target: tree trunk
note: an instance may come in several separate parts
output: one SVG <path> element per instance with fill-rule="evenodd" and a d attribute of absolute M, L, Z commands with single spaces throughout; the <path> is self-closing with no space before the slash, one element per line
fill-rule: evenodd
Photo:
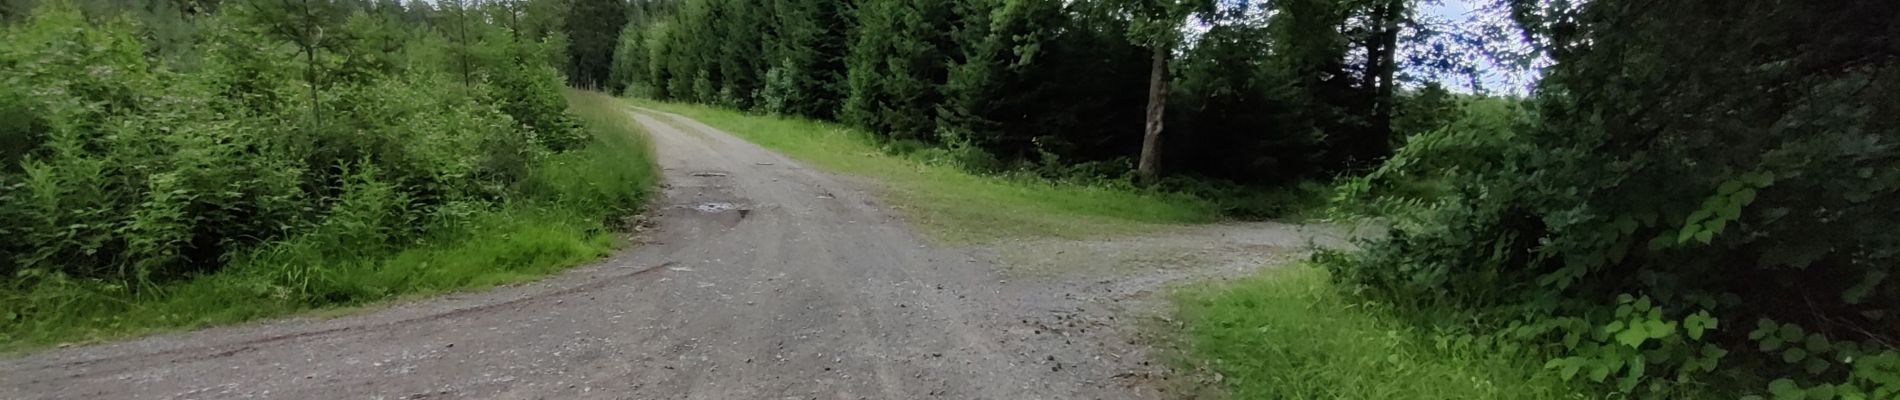
<path fill-rule="evenodd" d="M 320 121 L 320 115 L 317 74 L 315 70 L 316 62 L 314 58 L 315 51 L 314 46 L 306 45 L 304 51 L 306 61 L 305 76 L 310 91 L 308 90 L 311 121 L 313 124 Z"/>
<path fill-rule="evenodd" d="M 309 90 L 310 122 L 314 125 L 321 120 L 318 90 L 319 86 L 315 53 L 319 44 L 321 32 L 320 27 L 316 26 L 310 7 L 309 1 L 306 0 L 301 8 L 304 26 L 302 32 L 300 44 L 306 62 L 305 77 Z"/>
<path fill-rule="evenodd" d="M 1395 94 L 1396 54 L 1397 38 L 1404 5 L 1401 0 L 1387 0 L 1376 10 L 1374 16 L 1378 18 L 1376 32 L 1370 40 L 1371 44 L 1368 54 L 1367 78 L 1376 84 L 1371 113 L 1371 127 L 1359 153 L 1366 158 L 1361 163 L 1374 163 L 1390 154 L 1392 131 L 1391 121 L 1394 111 Z"/>
<path fill-rule="evenodd" d="M 457 29 L 458 60 L 461 65 L 460 69 L 462 81 L 465 90 L 472 88 L 471 66 L 469 62 L 470 54 L 472 47 L 469 43 L 467 32 L 468 12 L 467 6 L 464 2 L 457 0 L 455 3 L 458 10 Z"/>
<path fill-rule="evenodd" d="M 1160 135 L 1163 129 L 1163 119 L 1166 102 L 1170 88 L 1167 66 L 1167 60 L 1170 49 L 1168 45 L 1155 45 L 1153 49 L 1148 102 L 1143 142 L 1138 165 L 1138 178 L 1141 183 L 1153 183 L 1157 177 L 1159 158 L 1159 145 Z"/>

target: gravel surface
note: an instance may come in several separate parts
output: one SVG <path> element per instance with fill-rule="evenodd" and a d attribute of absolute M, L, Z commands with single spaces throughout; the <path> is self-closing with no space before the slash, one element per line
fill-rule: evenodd
<path fill-rule="evenodd" d="M 634 115 L 651 133 L 667 184 L 637 245 L 603 261 L 530 284 L 409 301 L 337 318 L 301 317 L 61 349 L 0 360 L 0 399 L 220 398 L 365 399 L 479 398 L 732 399 L 949 399 L 1152 398 L 1168 396 L 1155 380 L 1169 375 L 1125 321 L 1155 309 L 1150 293 L 1172 281 L 1241 273 L 1297 251 L 1310 235 L 1291 225 L 1223 225 L 1122 241 L 1031 241 L 979 248 L 954 248 L 926 243 L 876 200 L 868 185 L 824 173 L 683 117 L 642 109 Z M 1062 268 L 1106 262 L 1211 266 L 1170 268 Z M 1013 273 L 996 262 L 1032 265 L 1038 274 Z M 1064 258 L 1057 251 L 1089 251 L 1088 257 Z"/>

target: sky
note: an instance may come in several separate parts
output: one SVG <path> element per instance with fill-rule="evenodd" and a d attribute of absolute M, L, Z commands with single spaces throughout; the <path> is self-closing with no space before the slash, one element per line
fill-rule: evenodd
<path fill-rule="evenodd" d="M 1495 0 L 1424 0 L 1419 3 L 1419 16 L 1443 20 L 1466 26 L 1475 26 L 1486 23 L 1500 23 L 1505 21 L 1503 15 L 1488 15 L 1482 8 Z M 1485 90 L 1492 93 L 1509 94 L 1523 94 L 1528 93 L 1530 86 L 1535 83 L 1536 70 L 1525 70 L 1496 63 L 1486 57 L 1474 57 L 1470 60 L 1475 63 L 1480 76 L 1480 82 Z M 1475 91 L 1470 82 L 1462 79 L 1447 79 L 1439 82 L 1456 91 L 1465 92 Z"/>
<path fill-rule="evenodd" d="M 1443 0 L 1435 4 L 1425 3 L 1421 9 L 1423 14 L 1436 16 L 1452 20 L 1456 20 L 1462 18 L 1477 8 L 1472 0 Z"/>
<path fill-rule="evenodd" d="M 1490 94 L 1528 94 L 1538 75 L 1537 71 L 1496 62 L 1487 54 L 1504 53 L 1519 53 L 1528 51 L 1520 41 L 1516 27 L 1502 11 L 1490 6 L 1498 0 L 1419 0 L 1415 3 L 1418 20 L 1447 31 L 1460 31 L 1465 34 L 1459 37 L 1473 37 L 1482 32 L 1490 32 L 1491 39 L 1480 45 L 1450 39 L 1451 35 L 1440 35 L 1430 41 L 1403 40 L 1399 56 L 1402 60 L 1432 54 L 1426 50 L 1438 45 L 1448 49 L 1444 58 L 1468 65 L 1476 71 L 1477 85 L 1473 85 L 1472 76 L 1461 74 L 1437 74 L 1416 65 L 1409 65 L 1403 70 L 1401 83 L 1410 86 L 1422 85 L 1423 81 L 1434 81 L 1455 92 L 1470 93 L 1481 91 Z M 1224 6 L 1257 6 L 1268 0 L 1221 0 Z M 1189 38 L 1194 37 L 1208 26 L 1189 24 Z"/>

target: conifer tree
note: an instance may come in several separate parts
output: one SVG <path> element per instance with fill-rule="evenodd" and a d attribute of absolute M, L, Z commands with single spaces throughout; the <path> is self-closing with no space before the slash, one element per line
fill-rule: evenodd
<path fill-rule="evenodd" d="M 613 54 L 620 29 L 627 21 L 627 7 L 621 0 L 569 0 L 568 13 L 564 19 L 569 47 L 569 57 L 568 76 L 570 83 L 581 87 L 596 88 L 603 87 L 610 75 Z"/>
<path fill-rule="evenodd" d="M 843 107 L 844 120 L 884 136 L 900 139 L 935 140 L 936 126 L 933 115 L 942 97 L 939 87 L 947 74 L 947 53 L 950 6 L 939 2 L 915 2 L 904 0 L 868 0 L 859 5 L 858 25 L 847 60 L 848 95 Z"/>
<path fill-rule="evenodd" d="M 1044 126 L 1038 120 L 1051 117 L 1038 109 L 1052 104 L 1053 85 L 1059 84 L 1059 77 L 1052 76 L 1053 66 L 1064 61 L 1048 58 L 1065 20 L 1060 0 L 965 0 L 958 2 L 958 13 L 964 17 L 953 33 L 965 58 L 951 67 L 944 89 L 945 101 L 939 112 L 940 129 L 949 139 L 1000 152 L 999 156 L 1009 159 L 1026 157 L 1034 148 L 1031 138 L 1049 133 L 1029 131 Z"/>
<path fill-rule="evenodd" d="M 839 0 L 773 0 L 766 73 L 761 77 L 765 80 L 761 98 L 767 111 L 819 118 L 831 118 L 836 116 L 844 95 L 845 58 L 852 24 L 848 18 L 846 2 Z"/>

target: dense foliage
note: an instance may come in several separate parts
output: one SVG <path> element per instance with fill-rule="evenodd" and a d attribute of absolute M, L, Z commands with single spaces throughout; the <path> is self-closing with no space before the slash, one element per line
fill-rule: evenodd
<path fill-rule="evenodd" d="M 570 82 L 578 86 L 590 88 L 613 88 L 617 85 L 608 81 L 618 34 L 627 21 L 627 8 L 622 0 L 563 0 L 568 5 L 563 24 L 571 44 L 568 49 Z M 532 4 L 551 3 L 547 1 L 537 1 Z"/>
<path fill-rule="evenodd" d="M 980 170 L 1024 169 L 1059 174 L 1118 178 L 1131 171 L 1142 148 L 1154 48 L 1161 48 L 1163 75 L 1176 89 L 1158 93 L 1168 105 L 1161 149 L 1163 170 L 1177 176 L 1203 176 L 1249 183 L 1283 183 L 1371 165 L 1389 153 L 1393 105 L 1409 97 L 1397 90 L 1397 32 L 1414 28 L 1409 2 L 1313 0 L 1300 2 L 1228 3 L 1216 8 L 1212 2 L 1007 0 L 910 1 L 776 0 L 759 3 L 727 0 L 634 1 L 638 17 L 622 30 L 613 75 L 631 94 L 845 122 L 906 146 L 946 146 L 967 166 Z M 1186 27 L 1189 20 L 1208 31 L 1193 36 Z"/>
<path fill-rule="evenodd" d="M 62 316 L 125 313 L 119 302 L 162 297 L 189 278 L 229 277 L 245 296 L 323 305 L 372 298 L 432 272 L 379 266 L 371 260 L 458 234 L 542 217 L 596 231 L 639 201 L 638 179 L 646 171 L 602 160 L 638 145 L 579 128 L 561 98 L 560 81 L 662 99 L 845 122 L 897 149 L 926 149 L 968 169 L 1120 179 L 1135 173 L 1145 134 L 1163 126 L 1158 154 L 1165 174 L 1275 185 L 1348 172 L 1335 201 L 1389 219 L 1390 233 L 1355 250 L 1319 257 L 1356 300 L 1378 301 L 1414 323 L 1462 339 L 1454 348 L 1549 356 L 1548 373 L 1637 398 L 1735 397 L 1883 399 L 1900 397 L 1900 287 L 1892 283 L 1900 248 L 1891 204 L 1900 204 L 1900 103 L 1886 97 L 1900 89 L 1900 9 L 1877 1 L 1498 1 L 1493 9 L 1511 17 L 1544 78 L 1527 98 L 1455 93 L 1417 78 L 1435 71 L 1472 71 L 1457 59 L 1481 58 L 1417 15 L 1415 0 L 1174 1 L 1170 0 L 616 0 L 437 2 L 294 0 L 116 2 L 0 0 L 0 217 L 1 335 Z M 343 264 L 375 273 L 343 275 Z"/>
<path fill-rule="evenodd" d="M 513 226 L 540 229 L 556 225 L 599 230 L 637 206 L 645 191 L 625 166 L 588 164 L 590 159 L 625 156 L 592 153 L 602 136 L 582 130 L 567 113 L 560 73 L 551 62 L 559 42 L 528 40 L 500 17 L 506 4 L 474 9 L 447 2 L 423 14 L 426 25 L 403 22 L 411 10 L 398 6 L 315 0 L 226 2 L 218 12 L 142 15 L 104 9 L 86 12 L 64 1 L 47 2 L 5 29 L 0 45 L 0 216 L 0 310 L 0 339 L 78 315 L 104 319 L 139 309 L 134 303 L 173 296 L 182 282 L 206 276 L 239 277 L 254 295 L 316 305 L 373 299 L 427 280 L 428 268 L 402 273 L 385 269 L 375 281 L 344 272 L 346 267 L 417 247 L 441 244 L 445 233 Z M 154 38 L 135 34 L 153 18 L 194 27 L 191 59 L 155 57 Z M 634 186 L 602 192 L 593 178 L 619 178 Z"/>
<path fill-rule="evenodd" d="M 1409 306 L 1419 321 L 1469 333 L 1468 340 L 1556 355 L 1547 367 L 1568 379 L 1586 380 L 1638 398 L 1739 397 L 1786 399 L 1886 399 L 1900 396 L 1900 322 L 1894 314 L 1900 291 L 1892 279 L 1900 254 L 1893 204 L 1900 204 L 1900 104 L 1890 97 L 1900 86 L 1900 60 L 1893 56 L 1900 10 L 1878 1 L 1804 2 L 1750 1 L 1590 2 L 1503 1 L 1530 41 L 1553 61 L 1521 121 L 1453 129 L 1502 134 L 1470 135 L 1450 131 L 1413 138 L 1381 172 L 1392 178 L 1429 170 L 1451 196 L 1431 204 L 1414 224 L 1402 224 L 1361 253 L 1327 257 L 1338 276 L 1377 299 Z M 1393 188 L 1362 181 L 1355 193 Z"/>

